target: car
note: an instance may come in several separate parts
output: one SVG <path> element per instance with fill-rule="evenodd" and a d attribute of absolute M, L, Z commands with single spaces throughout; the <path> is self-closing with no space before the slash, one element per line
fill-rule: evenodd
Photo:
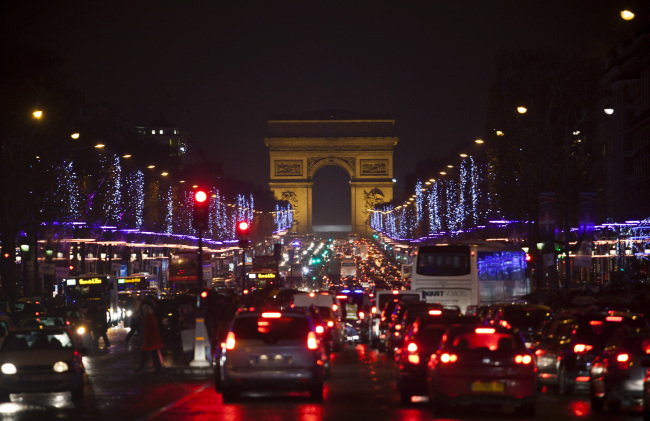
<path fill-rule="evenodd" d="M 491 305 L 489 313 L 486 317 L 486 322 L 490 324 L 499 324 L 506 327 L 511 327 L 522 334 L 528 348 L 541 337 L 544 326 L 552 320 L 553 312 L 550 306 L 537 304 L 517 303 Z"/>
<path fill-rule="evenodd" d="M 637 406 L 643 403 L 643 380 L 650 365 L 650 329 L 644 329 L 636 330 L 623 327 L 615 331 L 608 340 L 601 354 L 594 359 L 590 374 L 590 399 L 592 410 L 599 411 L 604 409 L 608 412 L 616 412 L 625 404 Z"/>
<path fill-rule="evenodd" d="M 372 348 L 376 348 L 383 352 L 385 349 L 385 343 L 388 325 L 390 321 L 390 317 L 396 305 L 401 302 L 414 301 L 422 301 L 422 293 L 418 291 L 379 290 L 375 290 L 374 295 L 374 304 L 371 309 L 370 332 L 370 343 Z"/>
<path fill-rule="evenodd" d="M 293 294 L 292 299 L 292 308 L 307 308 L 313 306 L 319 313 L 325 324 L 325 330 L 324 335 L 329 343 L 331 351 L 337 352 L 342 349 L 345 336 L 344 327 L 340 317 L 342 306 L 336 295 L 328 292 L 317 292 L 305 293 L 301 292 Z"/>
<path fill-rule="evenodd" d="M 9 401 L 11 393 L 33 393 L 70 391 L 73 399 L 78 400 L 83 398 L 85 370 L 81 355 L 86 352 L 83 347 L 78 347 L 68 329 L 57 327 L 39 327 L 27 329 L 18 329 L 10 332 L 0 348 L 0 401 Z"/>
<path fill-rule="evenodd" d="M 648 323 L 644 316 L 637 313 L 609 311 L 584 311 L 582 312 L 570 312 L 565 315 L 561 314 L 550 322 L 545 328 L 540 339 L 532 345 L 536 358 L 538 370 L 538 378 L 541 385 L 547 384 L 557 385 L 559 394 L 570 395 L 576 389 L 586 391 L 590 388 L 590 372 L 593 361 L 602 351 L 611 334 L 619 328 L 626 326 L 632 329 L 647 328 Z"/>
<path fill-rule="evenodd" d="M 509 404 L 515 406 L 519 414 L 526 416 L 534 416 L 536 407 L 536 368 L 533 354 L 525 345 L 522 337 L 510 329 L 500 326 L 484 326 L 480 324 L 453 324 L 444 334 L 439 348 L 431 356 L 427 365 L 427 381 L 431 406 L 434 416 L 438 417 L 444 415 L 450 405 L 491 404 Z"/>
<path fill-rule="evenodd" d="M 450 324 L 444 317 L 418 316 L 405 333 L 403 344 L 396 352 L 396 383 L 400 396 L 400 402 L 404 405 L 411 403 L 412 396 L 426 396 L 428 392 L 427 388 L 426 373 L 427 364 L 431 355 L 438 347 L 443 336 Z"/>
<path fill-rule="evenodd" d="M 323 386 L 329 370 L 329 359 L 323 344 L 319 341 L 314 324 L 306 313 L 295 311 L 240 311 L 234 316 L 221 351 L 216 369 L 219 377 L 218 381 L 224 402 L 234 401 L 243 393 L 251 391 L 288 391 L 295 390 L 308 392 L 311 399 L 319 401 L 323 399 Z"/>

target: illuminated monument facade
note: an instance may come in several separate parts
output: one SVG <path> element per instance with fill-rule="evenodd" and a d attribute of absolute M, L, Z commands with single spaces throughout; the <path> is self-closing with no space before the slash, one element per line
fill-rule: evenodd
<path fill-rule="evenodd" d="M 369 223 L 370 211 L 375 204 L 393 201 L 393 150 L 398 141 L 394 134 L 395 121 L 388 115 L 369 115 L 336 110 L 325 110 L 296 116 L 272 117 L 268 122 L 268 136 L 264 139 L 270 155 L 270 188 L 276 199 L 289 201 L 294 209 L 294 224 L 292 232 L 298 234 L 313 233 L 312 212 L 312 199 L 313 177 L 320 169 L 331 165 L 343 168 L 349 174 L 351 191 L 351 230 L 364 237 L 371 234 Z"/>

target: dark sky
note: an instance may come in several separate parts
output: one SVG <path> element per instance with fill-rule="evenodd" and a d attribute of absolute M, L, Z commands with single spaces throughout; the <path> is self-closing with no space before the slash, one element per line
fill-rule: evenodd
<path fill-rule="evenodd" d="M 395 152 L 395 171 L 398 179 L 409 173 L 414 163 L 430 155 L 448 153 L 453 146 L 482 135 L 488 89 L 494 75 L 494 54 L 518 47 L 563 48 L 601 57 L 631 29 L 618 15 L 620 1 L 612 0 L 492 0 L 366 1 L 362 0 L 302 1 L 182 0 L 44 1 L 4 0 L 0 6 L 0 34 L 5 42 L 17 40 L 47 46 L 63 58 L 74 85 L 86 92 L 88 104 L 111 98 L 113 110 L 133 123 L 147 125 L 162 115 L 184 130 L 210 154 L 224 162 L 226 172 L 264 187 L 268 180 L 268 154 L 263 142 L 267 119 L 274 114 L 295 114 L 331 108 L 368 113 L 388 113 L 394 116 L 400 141 Z"/>

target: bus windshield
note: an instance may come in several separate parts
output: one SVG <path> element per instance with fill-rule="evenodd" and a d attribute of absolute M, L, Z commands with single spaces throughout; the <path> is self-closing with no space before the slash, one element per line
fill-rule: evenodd
<path fill-rule="evenodd" d="M 417 266 L 417 273 L 421 275 L 434 276 L 459 276 L 468 275 L 471 269 L 470 264 L 470 251 L 468 246 L 447 246 L 445 247 L 437 246 L 435 247 L 421 247 L 418 253 Z"/>

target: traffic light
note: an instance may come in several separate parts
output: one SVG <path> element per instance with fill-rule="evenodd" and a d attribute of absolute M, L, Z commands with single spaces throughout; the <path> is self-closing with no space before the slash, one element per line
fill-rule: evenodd
<path fill-rule="evenodd" d="M 194 200 L 193 217 L 193 227 L 198 230 L 206 230 L 208 227 L 209 205 L 209 194 L 204 190 L 200 189 L 195 191 L 193 196 Z"/>
<path fill-rule="evenodd" d="M 247 248 L 250 241 L 249 237 L 250 233 L 250 224 L 246 221 L 241 221 L 236 223 L 236 233 L 239 240 L 239 244 L 238 244 L 240 248 Z"/>

